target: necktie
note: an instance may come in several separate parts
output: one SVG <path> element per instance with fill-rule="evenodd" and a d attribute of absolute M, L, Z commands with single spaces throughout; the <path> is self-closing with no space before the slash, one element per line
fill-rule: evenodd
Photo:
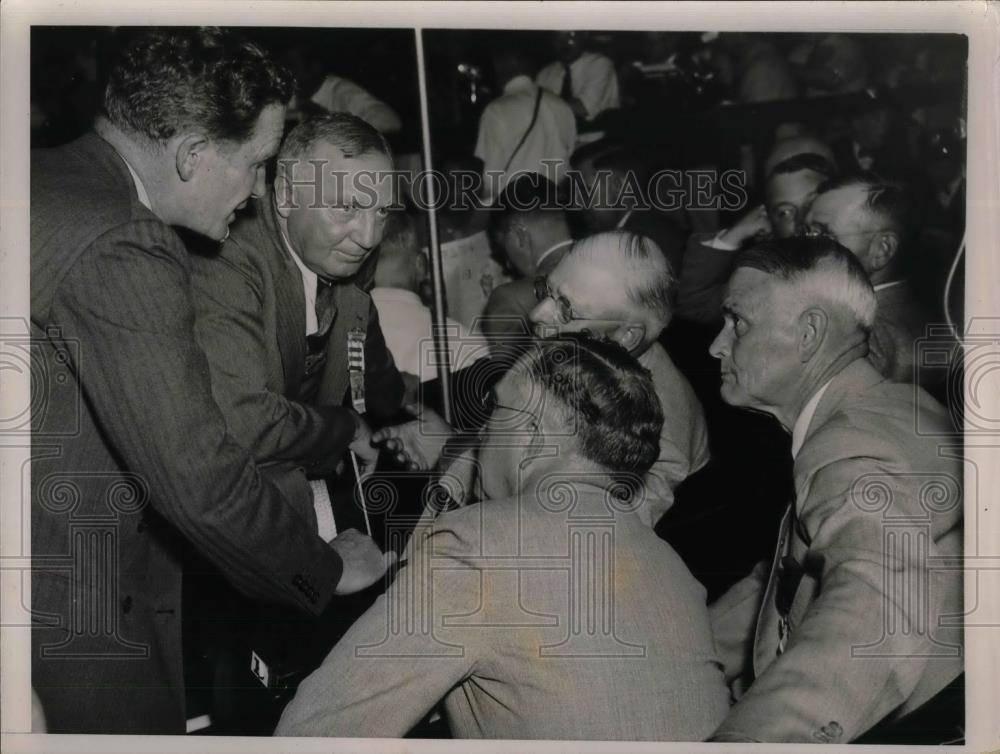
<path fill-rule="evenodd" d="M 334 286 L 322 280 L 317 280 L 317 292 L 315 306 L 318 329 L 314 336 L 321 338 L 326 336 L 332 324 L 335 314 L 334 291 Z"/>
<path fill-rule="evenodd" d="M 573 91 L 571 69 L 569 64 L 564 63 L 564 77 L 560 93 L 560 97 L 567 101 L 573 99 Z"/>

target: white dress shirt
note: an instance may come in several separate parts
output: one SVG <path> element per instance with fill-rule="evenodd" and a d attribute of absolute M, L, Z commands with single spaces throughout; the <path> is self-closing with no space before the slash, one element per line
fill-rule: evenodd
<path fill-rule="evenodd" d="M 506 83 L 502 95 L 487 106 L 480 118 L 475 155 L 484 161 L 484 174 L 494 171 L 506 171 L 496 186 L 486 177 L 485 189 L 487 202 L 491 200 L 506 186 L 507 176 L 523 171 L 541 174 L 558 183 L 563 179 L 576 138 L 576 122 L 571 107 L 557 96 L 545 93 L 539 105 L 537 120 L 518 150 L 514 151 L 531 122 L 537 88 L 528 76 L 517 76 Z M 544 164 L 543 160 L 555 162 L 551 167 Z"/>
<path fill-rule="evenodd" d="M 310 101 L 330 112 L 348 112 L 362 119 L 381 132 L 388 133 L 399 131 L 402 126 L 400 118 L 391 107 L 354 82 L 334 75 L 328 75 L 316 92 L 311 96 Z"/>
<path fill-rule="evenodd" d="M 618 108 L 620 104 L 619 84 L 613 61 L 602 55 L 590 52 L 585 52 L 569 65 L 572 81 L 572 95 L 581 101 L 587 113 L 586 119 L 591 120 L 605 110 Z M 536 78 L 538 84 L 558 96 L 561 92 L 565 71 L 564 63 L 556 61 L 541 70 Z"/>
<path fill-rule="evenodd" d="M 432 319 L 430 311 L 415 293 L 401 288 L 375 287 L 370 294 L 378 313 L 380 325 L 388 348 L 399 370 L 416 376 L 423 382 L 434 379 L 438 376 L 432 332 Z M 449 318 L 445 320 L 450 364 L 452 372 L 465 367 L 481 357 L 487 356 L 488 352 L 481 338 L 470 340 L 468 330 L 460 323 Z"/>

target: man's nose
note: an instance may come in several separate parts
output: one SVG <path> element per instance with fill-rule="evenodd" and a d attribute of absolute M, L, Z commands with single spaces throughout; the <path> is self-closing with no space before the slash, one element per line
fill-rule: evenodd
<path fill-rule="evenodd" d="M 374 211 L 362 211 L 357 214 L 355 221 L 354 239 L 357 244 L 363 248 L 367 249 L 371 249 L 381 240 L 378 231 L 378 226 L 376 217 Z"/>
<path fill-rule="evenodd" d="M 711 356 L 718 359 L 722 359 L 729 351 L 729 338 L 727 334 L 727 328 L 725 324 L 716 337 L 710 345 L 709 352 Z"/>
<path fill-rule="evenodd" d="M 551 298 L 546 298 L 538 303 L 529 314 L 529 319 L 532 324 L 555 324 L 557 321 L 554 315 L 554 303 Z"/>

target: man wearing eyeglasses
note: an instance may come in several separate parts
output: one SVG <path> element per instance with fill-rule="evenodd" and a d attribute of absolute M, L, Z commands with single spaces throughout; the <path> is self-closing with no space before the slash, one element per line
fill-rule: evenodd
<path fill-rule="evenodd" d="M 485 502 L 438 515 L 415 531 L 393 584 L 299 687 L 274 732 L 282 736 L 402 737 L 443 698 L 444 715 L 455 738 L 635 740 L 702 740 L 727 712 L 727 694 L 712 644 L 703 590 L 673 551 L 635 514 L 636 498 L 630 497 L 656 458 L 662 416 L 649 375 L 623 348 L 577 335 L 537 342 L 499 382 L 484 408 L 489 411 L 479 456 Z"/>
<path fill-rule="evenodd" d="M 830 238 L 795 238 L 760 242 L 738 257 L 724 300 L 725 323 L 710 349 L 721 365 L 721 396 L 728 404 L 771 414 L 791 436 L 796 494 L 782 521 L 776 553 L 712 605 L 713 631 L 736 702 L 713 740 L 848 743 L 885 721 L 900 721 L 940 693 L 962 671 L 961 572 L 945 564 L 962 562 L 962 476 L 958 456 L 942 449 L 941 438 L 952 431 L 946 410 L 921 390 L 887 381 L 865 358 L 877 299 L 859 259 Z M 912 728 L 926 738 L 940 720 L 911 718 Z"/>
<path fill-rule="evenodd" d="M 657 339 L 670 320 L 676 281 L 670 266 L 656 245 L 647 238 L 623 230 L 598 234 L 579 241 L 549 274 L 536 280 L 537 305 L 529 317 L 540 337 L 569 332 L 585 332 L 593 337 L 610 339 L 627 349 L 652 374 L 654 386 L 666 417 L 660 436 L 660 453 L 646 477 L 646 510 L 641 512 L 652 527 L 673 503 L 675 486 L 709 462 L 708 434 L 702 407 L 690 384 L 677 368 Z"/>

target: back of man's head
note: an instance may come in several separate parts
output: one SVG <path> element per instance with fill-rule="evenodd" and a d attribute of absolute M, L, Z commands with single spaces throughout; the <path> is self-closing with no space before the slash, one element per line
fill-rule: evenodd
<path fill-rule="evenodd" d="M 565 211 L 558 204 L 558 190 L 555 184 L 539 174 L 522 174 L 507 184 L 495 204 L 491 219 L 490 232 L 496 244 L 501 247 L 509 263 L 520 276 L 534 275 L 539 256 L 544 254 L 552 245 L 571 238 Z"/>
<path fill-rule="evenodd" d="M 137 34 L 126 41 L 111 69 L 104 97 L 102 115 L 121 131 L 134 137 L 161 144 L 178 134 L 188 131 L 201 133 L 216 142 L 243 142 L 249 139 L 263 110 L 269 105 L 286 103 L 293 93 L 293 81 L 289 72 L 276 64 L 258 47 L 233 32 L 212 28 L 156 28 Z"/>
<path fill-rule="evenodd" d="M 407 213 L 401 210 L 391 212 L 387 222 L 385 234 L 378 248 L 378 258 L 375 276 L 375 287 L 397 288 L 419 293 L 420 285 L 427 275 L 427 261 L 420 249 L 413 218 Z"/>
<path fill-rule="evenodd" d="M 567 334 L 554 339 L 538 341 L 515 369 L 523 369 L 528 380 L 543 391 L 545 411 L 555 411 L 564 426 L 572 428 L 579 454 L 588 461 L 613 474 L 642 477 L 659 456 L 659 437 L 664 418 L 649 372 L 621 347 L 610 341 L 597 341 L 579 334 Z"/>
<path fill-rule="evenodd" d="M 800 300 L 808 304 L 826 303 L 832 313 L 839 315 L 847 329 L 869 333 L 875 320 L 876 304 L 874 290 L 867 274 L 855 255 L 834 240 L 826 237 L 797 237 L 763 240 L 740 253 L 734 263 L 734 271 L 741 268 L 755 269 L 777 278 L 793 287 Z"/>
<path fill-rule="evenodd" d="M 576 259 L 594 262 L 611 272 L 621 281 L 629 301 L 653 323 L 655 331 L 647 333 L 650 338 L 654 338 L 670 323 L 677 286 L 677 279 L 668 260 L 656 243 L 647 237 L 628 231 L 617 230 L 595 234 L 576 242 L 569 255 L 569 261 Z"/>

